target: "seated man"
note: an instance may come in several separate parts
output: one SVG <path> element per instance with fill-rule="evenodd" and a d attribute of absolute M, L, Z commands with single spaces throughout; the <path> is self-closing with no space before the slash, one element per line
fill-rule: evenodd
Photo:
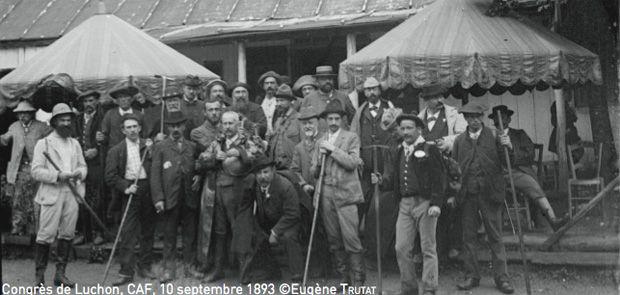
<path fill-rule="evenodd" d="M 266 269 L 273 263 L 262 263 L 263 259 L 272 259 L 276 257 L 265 257 L 277 253 L 278 248 L 282 247 L 285 251 L 290 275 L 290 280 L 299 281 L 302 276 L 303 257 L 299 238 L 300 216 L 300 209 L 298 196 L 293 184 L 284 177 L 276 173 L 275 163 L 265 156 L 261 156 L 257 160 L 253 170 L 255 179 L 248 193 L 243 196 L 239 211 L 251 210 L 254 217 L 254 231 L 259 231 L 258 235 L 268 238 L 269 247 L 264 247 L 265 243 L 256 243 L 253 257 L 241 257 L 242 274 L 250 274 L 249 278 L 242 275 L 242 282 L 248 282 L 257 278 L 257 272 L 277 273 L 277 269 Z M 249 269 L 243 269 L 243 265 L 249 267 Z M 233 235 L 238 235 L 238 232 L 233 232 Z"/>
<path fill-rule="evenodd" d="M 554 231 L 556 231 L 564 225 L 568 221 L 564 218 L 557 218 L 543 190 L 536 180 L 536 174 L 531 167 L 534 165 L 534 144 L 524 130 L 510 128 L 508 127 L 511 121 L 511 116 L 514 112 L 504 105 L 498 105 L 493 108 L 493 113 L 488 116 L 493 121 L 497 130 L 499 130 L 499 120 L 496 116 L 496 112 L 500 112 L 503 125 L 505 131 L 509 135 L 514 157 L 512 159 L 512 172 L 515 188 L 534 201 Z M 508 177 L 507 172 L 505 177 Z"/>

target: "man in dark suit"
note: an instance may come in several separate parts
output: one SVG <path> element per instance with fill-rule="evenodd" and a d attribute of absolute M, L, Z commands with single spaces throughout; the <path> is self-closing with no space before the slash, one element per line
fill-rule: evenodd
<path fill-rule="evenodd" d="M 104 183 L 103 179 L 105 160 L 105 152 L 102 145 L 96 139 L 97 130 L 100 130 L 102 121 L 104 115 L 99 103 L 100 93 L 96 91 L 89 91 L 77 97 L 78 102 L 82 105 L 83 113 L 79 115 L 76 121 L 78 130 L 78 139 L 81 145 L 88 168 L 89 173 L 86 179 L 86 200 L 93 209 L 98 215 L 100 219 L 104 220 L 105 216 L 104 195 Z M 84 236 L 81 237 L 83 241 L 91 241 L 96 245 L 101 245 L 104 241 L 102 233 L 100 229 L 96 227 L 93 219 L 81 205 L 78 223 L 78 227 Z M 74 245 L 76 241 L 80 237 L 75 237 Z"/>
<path fill-rule="evenodd" d="M 501 157 L 503 150 L 503 146 L 508 146 L 511 151 L 512 147 L 509 136 L 505 134 L 501 134 L 496 137 L 490 128 L 483 125 L 483 114 L 489 108 L 478 101 L 472 100 L 458 111 L 463 114 L 468 124 L 467 131 L 457 136 L 453 145 L 452 156 L 460 165 L 463 173 L 462 189 L 458 200 L 462 207 L 462 218 L 464 253 L 464 262 L 466 269 L 466 280 L 456 286 L 461 290 L 471 290 L 479 285 L 481 272 L 477 257 L 477 232 L 480 218 L 484 224 L 489 246 L 492 253 L 494 276 L 496 287 L 503 293 L 510 294 L 514 292 L 507 273 L 506 255 L 501 233 L 501 213 L 505 196 L 505 183 L 503 175 Z"/>
<path fill-rule="evenodd" d="M 239 82 L 230 87 L 232 101 L 232 105 L 229 109 L 242 115 L 245 119 L 242 128 L 246 129 L 246 131 L 253 135 L 257 135 L 264 138 L 267 128 L 267 119 L 263 110 L 259 104 L 249 101 L 250 86 L 245 83 Z"/>
<path fill-rule="evenodd" d="M 180 112 L 173 112 L 164 120 L 170 136 L 166 139 L 156 144 L 153 155 L 152 162 L 150 185 L 153 202 L 157 213 L 162 214 L 163 219 L 164 241 L 163 257 L 164 261 L 164 273 L 160 280 L 163 284 L 176 279 L 176 265 L 175 260 L 177 233 L 177 227 L 182 221 L 183 256 L 185 276 L 191 276 L 190 270 L 195 257 L 198 196 L 195 192 L 199 189 L 200 177 L 195 172 L 195 160 L 198 155 L 196 144 L 184 138 L 186 117 Z"/>
<path fill-rule="evenodd" d="M 297 193 L 292 183 L 284 177 L 276 173 L 275 162 L 264 155 L 257 159 L 253 169 L 255 180 L 248 194 L 244 195 L 238 211 L 251 210 L 258 225 L 257 230 L 263 231 L 268 238 L 270 248 L 276 248 L 283 247 L 286 254 L 291 281 L 302 279 L 302 252 L 299 238 L 300 220 L 300 205 Z M 278 270 L 266 270 L 271 273 Z M 260 268 L 266 266 L 256 265 Z"/>
<path fill-rule="evenodd" d="M 120 278 L 114 285 L 123 285 L 133 281 L 134 269 L 136 269 L 139 276 L 151 279 L 155 277 L 151 271 L 150 261 L 152 257 L 156 216 L 150 195 L 150 190 L 148 179 L 150 172 L 150 151 L 151 139 L 140 139 L 141 123 L 137 116 L 130 114 L 122 117 L 122 131 L 127 138 L 111 148 L 108 154 L 105 172 L 105 179 L 109 186 L 115 188 L 121 195 L 122 210 L 129 206 L 126 219 L 122 229 L 119 251 L 119 258 L 121 266 L 119 273 Z M 134 252 L 135 246 L 140 243 L 140 252 L 137 263 Z M 130 195 L 133 195 L 131 202 L 128 202 Z M 140 163 L 143 157 L 145 162 Z"/>
<path fill-rule="evenodd" d="M 499 105 L 492 108 L 492 113 L 488 117 L 493 120 L 497 130 L 499 130 L 499 120 L 497 117 L 498 110 L 501 116 L 505 134 L 507 129 L 508 135 L 513 146 L 512 173 L 513 178 L 516 189 L 522 192 L 536 204 L 554 231 L 565 225 L 568 219 L 562 218 L 557 218 L 543 190 L 536 180 L 537 175 L 532 168 L 534 164 L 534 144 L 525 131 L 521 129 L 508 128 L 511 121 L 511 116 L 514 112 L 504 105 Z"/>
<path fill-rule="evenodd" d="M 109 91 L 109 96 L 113 98 L 118 107 L 110 109 L 105 115 L 102 120 L 100 134 L 97 135 L 98 142 L 102 142 L 105 146 L 110 147 L 114 146 L 123 140 L 124 136 L 121 130 L 121 125 L 122 117 L 127 114 L 135 114 L 140 120 L 144 119 L 142 113 L 138 110 L 132 108 L 131 105 L 133 100 L 133 96 L 139 92 L 138 88 L 132 85 L 124 86 L 125 85 L 120 85 Z"/>

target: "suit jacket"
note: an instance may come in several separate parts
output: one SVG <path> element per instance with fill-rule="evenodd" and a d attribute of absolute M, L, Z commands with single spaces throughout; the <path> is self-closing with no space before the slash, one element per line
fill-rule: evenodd
<path fill-rule="evenodd" d="M 88 165 L 98 165 L 103 161 L 99 158 L 103 156 L 104 151 L 102 146 L 97 144 L 96 137 L 96 132 L 101 130 L 101 126 L 104 115 L 103 111 L 101 107 L 97 107 L 96 113 L 91 120 L 88 131 L 90 136 L 84 137 L 85 128 L 84 119 L 84 114 L 79 114 L 76 124 L 77 122 L 78 135 L 83 151 L 85 151 L 92 148 L 97 149 L 97 154 L 94 158 L 86 160 Z"/>
<path fill-rule="evenodd" d="M 299 113 L 291 108 L 291 112 L 288 116 L 277 118 L 273 128 L 275 133 L 269 140 L 269 154 L 279 166 L 277 167 L 290 167 L 293 156 L 295 146 L 298 144 L 303 137 L 303 133 L 301 123 L 298 121 Z"/>
<path fill-rule="evenodd" d="M 537 176 L 532 167 L 535 163 L 535 158 L 534 144 L 525 131 L 521 129 L 516 129 L 510 128 L 508 133 L 513 147 L 512 154 L 511 164 L 513 169 L 519 170 L 531 176 L 535 179 L 537 179 Z M 505 167 L 505 160 L 501 162 Z"/>
<path fill-rule="evenodd" d="M 33 119 L 29 128 L 28 134 L 27 135 L 20 121 L 13 122 L 6 133 L 0 136 L 0 145 L 7 145 L 12 141 L 11 154 L 11 158 L 7 166 L 7 183 L 15 184 L 24 149 L 26 152 L 29 160 L 33 161 L 33 156 L 34 148 L 38 140 L 44 137 L 50 133 L 51 129 L 49 126 L 42 122 Z"/>
<path fill-rule="evenodd" d="M 465 191 L 468 177 L 472 177 L 468 173 L 469 166 L 476 152 L 480 160 L 481 168 L 485 175 L 481 194 L 487 201 L 503 202 L 505 197 L 505 183 L 503 175 L 501 159 L 503 159 L 503 149 L 498 140 L 494 135 L 492 130 L 485 126 L 482 130 L 480 135 L 476 141 L 472 140 L 467 132 L 458 135 L 454 142 L 452 153 L 452 157 L 459 163 L 463 174 L 463 182 L 464 186 L 461 192 Z"/>
<path fill-rule="evenodd" d="M 443 138 L 447 146 L 448 144 L 448 151 L 451 151 L 455 140 L 458 135 L 466 131 L 467 127 L 467 122 L 462 114 L 459 114 L 457 109 L 451 106 L 444 104 L 445 115 L 448 127 L 448 135 Z M 423 108 L 418 115 L 419 119 L 425 120 L 427 108 Z"/>
<path fill-rule="evenodd" d="M 123 140 L 109 150 L 105 167 L 105 180 L 108 186 L 113 188 L 122 193 L 133 183 L 125 178 L 126 167 L 127 159 L 127 145 L 126 140 Z M 147 149 L 144 138 L 139 140 L 140 152 L 140 157 L 142 158 L 146 152 L 147 154 L 143 163 L 143 168 L 144 168 L 148 178 L 150 174 L 151 164 L 151 156 L 150 151 Z"/>
<path fill-rule="evenodd" d="M 371 138 L 373 134 L 371 128 L 364 128 L 367 127 L 371 127 L 372 121 L 376 120 L 371 115 L 368 107 L 369 103 L 366 101 L 358 108 L 352 121 L 350 131 L 355 133 L 359 136 L 363 150 L 360 151 L 361 157 L 364 163 L 363 170 L 366 171 L 371 171 L 374 169 L 373 164 L 373 152 L 372 148 L 363 148 L 367 145 L 373 144 L 386 145 L 391 141 L 392 132 L 388 130 L 384 130 L 380 128 L 380 122 L 385 109 L 394 107 L 392 103 L 389 101 L 381 99 L 381 104 L 377 112 L 376 118 L 378 119 L 377 129 L 374 134 L 375 142 L 372 142 Z M 382 149 L 378 149 L 378 169 L 382 173 L 386 157 L 385 153 L 388 151 Z"/>
<path fill-rule="evenodd" d="M 321 138 L 323 134 L 319 133 L 311 140 L 311 142 L 307 144 L 305 138 L 299 143 L 295 147 L 293 157 L 290 168 L 292 172 L 296 173 L 300 179 L 299 185 L 302 186 L 307 183 L 314 186 L 316 180 L 311 172 L 312 160 L 317 144 L 317 139 Z"/>
<path fill-rule="evenodd" d="M 302 103 L 301 108 L 309 106 L 313 106 L 318 112 L 323 112 L 328 103 L 327 101 L 331 99 L 336 99 L 341 103 L 341 108 L 345 111 L 347 118 L 345 122 L 347 129 L 348 129 L 355 114 L 356 110 L 348 96 L 348 95 L 343 92 L 334 89 L 333 93 L 331 98 L 319 91 L 314 92 L 306 97 Z"/>
<path fill-rule="evenodd" d="M 156 144 L 153 153 L 150 183 L 152 199 L 154 204 L 160 201 L 164 201 L 166 211 L 169 210 L 182 202 L 190 208 L 197 208 L 199 203 L 198 194 L 193 193 L 191 188 L 192 184 L 192 179 L 195 174 L 195 160 L 198 155 L 198 151 L 194 142 L 184 139 L 181 150 L 179 149 L 177 143 L 170 137 Z"/>
<path fill-rule="evenodd" d="M 441 153 L 437 147 L 430 145 L 425 145 L 424 140 L 420 135 L 415 144 L 414 151 L 421 150 L 425 151 L 427 156 L 420 158 L 415 157 L 412 153 L 408 160 L 408 167 L 414 170 L 418 180 L 420 197 L 429 200 L 431 205 L 441 206 L 444 202 L 443 197 L 443 182 Z M 400 169 L 400 160 L 405 150 L 401 143 L 391 146 L 390 151 L 387 155 L 385 170 L 381 186 L 389 190 L 393 190 L 397 198 L 401 199 L 400 190 L 400 182 L 401 178 Z"/>
<path fill-rule="evenodd" d="M 254 135 L 256 131 L 260 137 L 264 138 L 265 134 L 267 130 L 267 120 L 262 107 L 258 104 L 252 102 L 248 102 L 245 108 L 241 109 L 234 107 L 228 108 L 228 110 L 236 111 L 244 116 L 247 120 L 244 126 L 245 129 L 252 132 Z M 252 123 L 256 125 L 257 131 L 254 130 L 254 126 L 251 126 Z"/>
<path fill-rule="evenodd" d="M 239 212 L 251 208 L 256 204 L 256 210 L 255 217 L 261 228 L 267 232 L 273 231 L 276 235 L 280 236 L 289 230 L 299 225 L 300 219 L 300 204 L 297 192 L 291 182 L 279 174 L 275 173 L 272 181 L 267 191 L 267 196 L 262 196 L 258 182 L 254 181 L 250 191 L 244 195 L 241 204 L 239 208 Z"/>
<path fill-rule="evenodd" d="M 336 149 L 326 157 L 323 185 L 329 185 L 335 187 L 335 194 L 332 196 L 323 196 L 325 197 L 334 198 L 336 205 L 340 207 L 360 203 L 364 201 L 359 175 L 359 171 L 362 161 L 359 155 L 360 147 L 360 141 L 358 136 L 354 133 L 341 129 L 335 144 Z M 320 173 L 321 157 L 319 146 L 320 142 L 329 140 L 326 132 L 317 142 L 312 160 L 312 164 L 311 173 L 318 179 Z"/>
<path fill-rule="evenodd" d="M 69 192 L 67 183 L 58 182 L 58 172 L 42 153 L 48 152 L 52 160 L 61 167 L 63 162 L 70 161 L 71 171 L 80 171 L 81 175 L 80 181 L 76 182 L 76 187 L 80 195 L 84 196 L 85 190 L 84 181 L 87 175 L 87 168 L 79 142 L 73 138 L 69 138 L 72 150 L 70 159 L 62 159 L 58 149 L 60 140 L 62 140 L 56 132 L 52 132 L 51 134 L 40 140 L 36 144 L 34 150 L 31 168 L 32 178 L 41 183 L 35 197 L 35 202 L 41 205 L 52 205 L 56 203 L 61 194 Z"/>
<path fill-rule="evenodd" d="M 125 137 L 121 130 L 121 120 L 122 118 L 119 112 L 119 107 L 115 107 L 107 111 L 103 118 L 101 125 L 101 131 L 105 136 L 104 145 L 111 147 L 117 144 L 122 141 Z M 144 116 L 140 111 L 136 109 L 132 109 L 134 115 L 138 117 L 142 122 Z"/>

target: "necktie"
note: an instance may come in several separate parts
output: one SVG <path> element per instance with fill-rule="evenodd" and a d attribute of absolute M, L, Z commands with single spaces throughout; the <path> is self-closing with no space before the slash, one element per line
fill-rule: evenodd
<path fill-rule="evenodd" d="M 377 113 L 378 107 L 374 106 L 372 106 L 369 108 L 370 114 L 374 117 L 378 116 L 377 115 Z"/>
<path fill-rule="evenodd" d="M 429 117 L 427 118 L 427 122 L 429 122 L 429 123 L 437 120 L 438 119 L 434 116 Z"/>

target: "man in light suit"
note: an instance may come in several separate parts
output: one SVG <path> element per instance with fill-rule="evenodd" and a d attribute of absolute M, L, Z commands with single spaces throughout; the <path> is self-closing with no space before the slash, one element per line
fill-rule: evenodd
<path fill-rule="evenodd" d="M 330 250 L 335 255 L 337 271 L 341 277 L 343 283 L 350 284 L 351 282 L 356 286 L 363 285 L 365 280 L 365 269 L 363 255 L 364 251 L 358 233 L 359 224 L 358 209 L 357 205 L 364 201 L 358 170 L 362 163 L 359 153 L 360 149 L 360 140 L 356 134 L 342 129 L 341 124 L 345 114 L 340 102 L 335 100 L 327 105 L 322 114 L 328 125 L 328 132 L 319 139 L 313 156 L 311 170 L 315 178 L 319 178 L 320 176 L 322 158 L 325 157 L 325 162 L 322 195 L 319 206 L 321 210 L 323 222 L 327 233 Z M 352 281 L 349 276 L 349 269 L 352 269 Z"/>
<path fill-rule="evenodd" d="M 50 245 L 57 238 L 57 261 L 54 285 L 72 287 L 76 284 L 65 276 L 65 271 L 69 256 L 78 216 L 78 204 L 69 187 L 71 182 L 75 185 L 79 193 L 83 196 L 85 191 L 84 181 L 87 175 L 87 168 L 80 144 L 76 139 L 69 137 L 72 133 L 72 122 L 75 118 L 75 114 L 69 106 L 63 103 L 55 104 L 52 113 L 51 124 L 55 131 L 37 142 L 34 149 L 31 174 L 33 178 L 41 184 L 34 200 L 41 205 L 40 214 L 40 223 L 36 239 L 35 256 L 36 286 L 44 285 L 44 275 L 48 259 Z M 55 164 L 59 166 L 60 173 L 44 156 L 44 152 L 48 153 Z"/>

